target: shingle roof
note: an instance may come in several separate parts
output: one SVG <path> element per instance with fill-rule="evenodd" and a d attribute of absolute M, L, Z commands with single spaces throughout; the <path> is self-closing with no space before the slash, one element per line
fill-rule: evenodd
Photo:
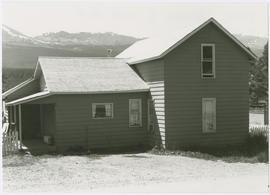
<path fill-rule="evenodd" d="M 52 57 L 39 57 L 38 61 L 38 65 L 41 69 L 43 73 L 45 79 L 47 90 L 52 93 L 97 93 L 120 92 L 147 91 L 150 89 L 147 85 L 132 69 L 126 62 L 126 59 L 108 58 L 80 58 Z"/>
<path fill-rule="evenodd" d="M 162 58 L 173 49 L 181 44 L 190 37 L 201 29 L 208 24 L 212 22 L 214 24 L 219 28 L 226 34 L 253 58 L 257 58 L 255 54 L 245 46 L 238 40 L 220 24 L 213 18 L 211 18 L 201 24 L 190 24 L 182 28 L 177 32 L 173 34 L 169 35 L 162 35 L 141 40 L 135 43 L 115 57 L 122 58 L 128 58 L 128 64 L 135 64 L 152 60 Z"/>

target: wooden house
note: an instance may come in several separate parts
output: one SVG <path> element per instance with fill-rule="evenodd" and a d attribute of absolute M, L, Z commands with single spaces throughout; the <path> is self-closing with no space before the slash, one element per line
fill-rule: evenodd
<path fill-rule="evenodd" d="M 4 96 L 10 115 L 9 120 L 17 121 L 17 127 L 20 131 L 23 139 L 38 137 L 49 135 L 53 137 L 57 150 L 61 151 L 76 145 L 88 148 L 118 147 L 136 145 L 159 145 L 170 149 L 183 147 L 200 146 L 217 146 L 237 144 L 243 143 L 248 134 L 249 119 L 248 76 L 250 64 L 256 57 L 253 53 L 215 20 L 211 18 L 201 25 L 184 30 L 173 37 L 146 39 L 137 42 L 114 58 L 72 58 L 40 57 L 33 77 Z"/>

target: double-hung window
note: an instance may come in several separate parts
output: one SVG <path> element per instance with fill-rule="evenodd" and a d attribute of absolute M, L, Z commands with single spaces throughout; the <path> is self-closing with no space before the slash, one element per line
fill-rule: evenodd
<path fill-rule="evenodd" d="M 142 110 L 141 99 L 129 99 L 129 127 L 141 127 L 142 125 Z"/>
<path fill-rule="evenodd" d="M 204 78 L 215 78 L 215 45 L 213 44 L 201 44 L 201 77 Z"/>
<path fill-rule="evenodd" d="M 92 106 L 92 118 L 97 119 L 109 119 L 113 118 L 113 103 L 93 103 Z"/>
<path fill-rule="evenodd" d="M 216 132 L 216 98 L 203 98 L 202 101 L 202 129 L 204 133 L 215 132 Z"/>

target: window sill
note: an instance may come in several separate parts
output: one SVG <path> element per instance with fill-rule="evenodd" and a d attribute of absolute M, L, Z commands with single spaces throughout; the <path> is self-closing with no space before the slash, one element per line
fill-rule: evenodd
<path fill-rule="evenodd" d="M 202 75 L 201 79 L 215 79 L 216 77 L 215 76 L 211 77 L 203 77 Z"/>
<path fill-rule="evenodd" d="M 143 125 L 139 125 L 135 126 L 129 126 L 129 128 L 141 128 L 142 126 Z"/>
<path fill-rule="evenodd" d="M 212 134 L 216 133 L 216 129 L 215 131 L 202 131 L 203 134 Z"/>
<path fill-rule="evenodd" d="M 91 118 L 94 120 L 107 120 L 105 119 L 110 120 L 114 118 Z"/>

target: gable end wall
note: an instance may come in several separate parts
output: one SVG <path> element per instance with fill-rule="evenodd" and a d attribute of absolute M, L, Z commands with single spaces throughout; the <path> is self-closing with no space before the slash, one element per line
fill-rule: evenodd
<path fill-rule="evenodd" d="M 218 28 L 214 24 L 210 23 L 186 41 L 165 56 L 164 62 L 165 84 L 165 94 L 166 136 L 166 146 L 170 148 L 185 147 L 197 145 L 214 145 L 235 144 L 242 143 L 247 136 L 248 132 L 249 118 L 248 89 L 248 73 L 250 64 L 247 54 L 234 42 Z M 216 56 L 216 79 L 201 79 L 201 43 L 214 43 Z M 207 98 L 216 98 L 216 133 L 202 133 L 202 97 Z"/>

